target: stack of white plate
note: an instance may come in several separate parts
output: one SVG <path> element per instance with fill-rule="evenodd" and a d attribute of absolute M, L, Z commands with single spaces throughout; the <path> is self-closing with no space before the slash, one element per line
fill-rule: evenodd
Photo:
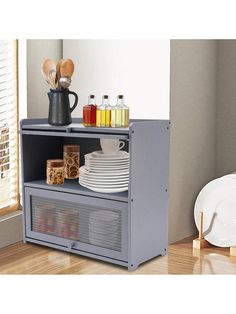
<path fill-rule="evenodd" d="M 96 151 L 92 153 L 85 155 L 85 165 L 80 168 L 80 174 L 79 183 L 83 186 L 97 192 L 107 193 L 111 193 L 120 192 L 128 190 L 129 178 L 129 153 L 122 151 L 118 151 L 117 153 L 110 155 L 105 154 L 101 151 Z"/>
<path fill-rule="evenodd" d="M 115 249 L 119 249 L 120 235 L 121 230 L 120 229 L 121 224 L 120 221 L 120 215 L 117 213 L 104 210 L 97 210 L 90 214 L 89 221 L 89 240 L 91 244 L 98 246 Z"/>

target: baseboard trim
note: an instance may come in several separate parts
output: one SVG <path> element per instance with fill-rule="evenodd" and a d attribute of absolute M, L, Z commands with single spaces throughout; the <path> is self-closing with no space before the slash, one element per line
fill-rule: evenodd
<path fill-rule="evenodd" d="M 0 248 L 10 245 L 17 242 L 22 241 L 23 237 L 23 231 L 22 216 L 22 212 L 23 211 L 19 210 L 4 216 L 0 217 Z"/>

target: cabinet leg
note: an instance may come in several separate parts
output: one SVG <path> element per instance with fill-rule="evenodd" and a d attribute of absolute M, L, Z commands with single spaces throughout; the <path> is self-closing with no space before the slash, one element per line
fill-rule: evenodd
<path fill-rule="evenodd" d="M 164 248 L 160 255 L 160 256 L 164 256 L 167 255 L 167 248 Z"/>
<path fill-rule="evenodd" d="M 137 264 L 129 264 L 128 267 L 128 271 L 131 272 L 137 269 L 139 265 Z"/>

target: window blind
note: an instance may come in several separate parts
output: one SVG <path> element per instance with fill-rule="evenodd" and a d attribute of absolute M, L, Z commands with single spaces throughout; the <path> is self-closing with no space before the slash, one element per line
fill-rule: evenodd
<path fill-rule="evenodd" d="M 18 117 L 17 72 L 17 40 L 0 40 L 0 214 L 7 210 L 13 210 L 18 208 L 19 202 L 19 178 L 18 174 L 19 170 L 18 161 Z"/>

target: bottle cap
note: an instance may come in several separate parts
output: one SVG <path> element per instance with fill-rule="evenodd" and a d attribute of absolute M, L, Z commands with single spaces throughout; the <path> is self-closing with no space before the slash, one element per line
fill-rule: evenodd
<path fill-rule="evenodd" d="M 91 95 L 88 97 L 92 98 L 95 98 L 95 95 Z"/>
<path fill-rule="evenodd" d="M 108 95 L 104 95 L 103 97 L 104 99 L 108 99 L 110 97 Z"/>
<path fill-rule="evenodd" d="M 122 95 L 118 95 L 118 99 L 123 99 L 125 97 Z"/>

